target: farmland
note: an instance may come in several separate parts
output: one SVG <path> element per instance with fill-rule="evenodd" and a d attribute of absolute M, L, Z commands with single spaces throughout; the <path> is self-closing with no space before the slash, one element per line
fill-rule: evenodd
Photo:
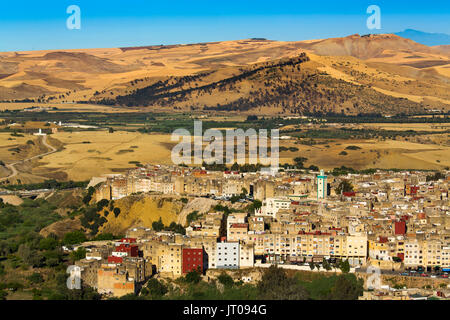
<path fill-rule="evenodd" d="M 223 130 L 234 128 L 277 128 L 284 122 L 280 135 L 288 135 L 289 139 L 280 140 L 280 163 L 294 163 L 293 159 L 300 157 L 307 157 L 306 167 L 313 165 L 327 170 L 342 166 L 358 169 L 377 168 L 389 169 L 393 168 L 406 169 L 437 170 L 450 166 L 450 148 L 447 124 L 421 123 L 400 124 L 392 123 L 373 123 L 331 124 L 319 123 L 301 124 L 299 120 L 286 120 L 271 118 L 258 120 L 253 122 L 237 116 L 216 116 L 214 120 L 196 117 L 203 122 L 203 130 L 210 128 L 219 128 Z M 97 175 L 123 172 L 140 164 L 171 164 L 171 151 L 177 142 L 171 141 L 170 132 L 181 127 L 191 130 L 194 119 L 190 116 L 159 114 L 154 116 L 157 121 L 144 117 L 141 123 L 129 113 L 131 122 L 125 124 L 113 123 L 115 118 L 111 116 L 100 125 L 104 126 L 94 130 L 60 128 L 58 132 L 50 135 L 48 141 L 59 151 L 34 160 L 28 165 L 18 166 L 21 182 L 32 183 L 41 182 L 46 179 L 85 181 Z M 0 133 L 3 153 L 1 160 L 6 164 L 48 151 L 37 137 L 20 129 L 37 130 L 40 126 L 38 122 L 25 122 L 24 127 Z M 0 173 L 4 178 L 10 172 L 3 166 Z M 89 124 L 97 124 L 90 120 Z M 45 123 L 40 124 L 45 129 Z"/>

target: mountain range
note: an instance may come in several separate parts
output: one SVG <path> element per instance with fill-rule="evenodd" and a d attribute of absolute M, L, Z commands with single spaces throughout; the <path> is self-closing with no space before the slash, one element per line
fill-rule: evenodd
<path fill-rule="evenodd" d="M 9 102 L 27 102 L 56 104 L 73 102 L 114 105 L 152 110 L 207 110 L 275 114 L 291 113 L 296 114 L 333 112 L 341 114 L 376 113 L 419 113 L 431 109 L 450 111 L 450 46 L 443 45 L 431 47 L 394 34 L 367 35 L 361 36 L 356 34 L 347 37 L 295 42 L 286 42 L 255 39 L 181 45 L 101 49 L 16 52 L 0 53 L 0 98 L 3 109 Z"/>
<path fill-rule="evenodd" d="M 429 46 L 433 46 L 450 45 L 450 35 L 442 33 L 428 33 L 412 29 L 407 29 L 403 31 L 395 34 L 401 37 L 406 38 L 425 45 Z"/>

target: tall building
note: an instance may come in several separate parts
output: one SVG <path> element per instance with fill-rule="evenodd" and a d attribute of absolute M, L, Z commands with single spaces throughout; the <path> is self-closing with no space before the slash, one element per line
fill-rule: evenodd
<path fill-rule="evenodd" d="M 317 184 L 317 198 L 320 199 L 325 199 L 327 195 L 327 176 L 325 175 L 323 170 L 321 170 L 319 176 L 316 178 L 318 179 Z"/>
<path fill-rule="evenodd" d="M 199 271 L 203 273 L 204 269 L 204 250 L 201 248 L 183 248 L 182 251 L 182 274 L 186 274 L 190 272 L 199 270 Z"/>
<path fill-rule="evenodd" d="M 240 246 L 239 242 L 222 242 L 217 244 L 217 255 L 216 253 L 217 261 L 217 269 L 239 269 L 239 246 Z"/>

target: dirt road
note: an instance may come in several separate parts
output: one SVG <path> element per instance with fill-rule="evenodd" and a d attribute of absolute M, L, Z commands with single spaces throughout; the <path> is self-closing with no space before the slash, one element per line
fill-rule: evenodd
<path fill-rule="evenodd" d="M 51 151 L 31 157 L 27 159 L 21 160 L 14 163 L 4 165 L 11 171 L 11 173 L 8 177 L 2 178 L 1 177 L 0 181 L 5 181 L 9 179 L 14 178 L 19 173 L 15 167 L 15 165 L 29 161 L 57 152 L 57 149 L 47 143 L 47 136 L 42 136 L 42 141 L 43 145 L 50 149 Z"/>

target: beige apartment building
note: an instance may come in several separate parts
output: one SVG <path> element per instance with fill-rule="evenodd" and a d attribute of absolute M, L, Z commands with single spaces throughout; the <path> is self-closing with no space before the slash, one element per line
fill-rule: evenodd
<path fill-rule="evenodd" d="M 155 266 L 156 272 L 163 274 L 169 277 L 178 277 L 182 275 L 182 250 L 183 244 L 162 242 L 154 240 L 150 240 L 144 244 L 143 249 L 144 258 L 147 258 L 149 263 Z"/>
<path fill-rule="evenodd" d="M 334 235 L 331 233 L 320 233 L 322 232 L 306 233 L 303 232 L 298 234 L 249 234 L 249 242 L 253 243 L 254 247 L 254 255 L 260 255 L 279 256 L 285 259 L 288 257 L 307 258 L 318 257 L 331 258 L 348 259 L 351 265 L 361 265 L 365 263 L 367 256 L 367 235 Z"/>
<path fill-rule="evenodd" d="M 229 226 L 228 231 L 227 241 L 234 242 L 242 241 L 246 241 L 248 238 L 248 224 L 246 223 L 234 223 Z"/>
<path fill-rule="evenodd" d="M 404 263 L 405 267 L 409 267 L 413 268 L 424 265 L 423 264 L 424 259 L 423 256 L 423 252 L 421 242 L 420 242 L 416 239 L 409 239 L 405 241 L 405 252 Z"/>
<path fill-rule="evenodd" d="M 191 237 L 186 235 L 187 236 L 177 235 L 175 241 L 176 243 L 181 244 L 185 247 L 194 248 L 203 248 L 206 256 L 205 259 L 205 267 L 208 269 L 215 269 L 217 265 L 217 259 L 216 255 L 217 249 L 217 237 L 203 236 L 195 236 Z"/>
<path fill-rule="evenodd" d="M 253 245 L 248 243 L 240 242 L 239 250 L 239 260 L 240 258 L 239 264 L 239 268 L 245 269 L 246 268 L 250 268 L 254 267 L 254 247 Z"/>
<path fill-rule="evenodd" d="M 248 214 L 244 212 L 240 213 L 233 213 L 229 215 L 228 215 L 226 223 L 227 229 L 227 239 L 230 239 L 231 235 L 232 236 L 230 232 L 231 230 L 232 225 L 239 225 L 246 224 L 246 222 Z M 248 223 L 247 225 L 247 231 L 248 229 Z"/>
<path fill-rule="evenodd" d="M 158 272 L 162 274 L 176 278 L 182 276 L 182 251 L 183 245 L 174 243 L 169 243 L 164 245 L 159 248 L 157 256 L 158 262 Z"/>

